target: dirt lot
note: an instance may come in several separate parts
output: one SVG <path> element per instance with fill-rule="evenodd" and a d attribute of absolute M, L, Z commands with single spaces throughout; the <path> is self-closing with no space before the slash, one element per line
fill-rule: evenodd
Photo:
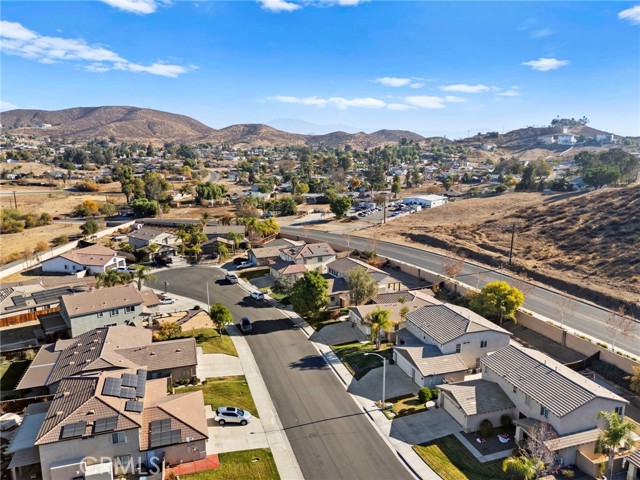
<path fill-rule="evenodd" d="M 69 224 L 53 223 L 55 224 L 25 230 L 19 233 L 2 235 L 0 238 L 0 263 L 4 264 L 6 259 L 8 259 L 12 254 L 27 251 L 32 252 L 38 243 L 42 241 L 46 242 L 51 249 L 50 241 L 59 236 L 65 235 L 72 239 L 74 235 L 80 234 L 79 224 Z"/>

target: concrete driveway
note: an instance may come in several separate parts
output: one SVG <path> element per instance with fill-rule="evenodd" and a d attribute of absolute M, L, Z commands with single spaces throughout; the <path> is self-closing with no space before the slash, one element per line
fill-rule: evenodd
<path fill-rule="evenodd" d="M 386 383 L 385 387 L 386 393 L 386 399 L 392 398 L 409 394 L 417 395 L 418 389 L 417 385 L 396 365 L 387 365 L 386 372 Z M 354 380 L 348 388 L 349 392 L 375 401 L 380 400 L 382 392 L 382 380 L 383 368 L 379 367 L 370 371 L 362 378 L 358 381 Z"/>
<path fill-rule="evenodd" d="M 224 354 L 202 354 L 202 347 L 197 347 L 197 357 L 196 376 L 201 379 L 229 376 L 242 375 L 244 374 L 241 364 L 240 359 L 237 357 Z"/>
<path fill-rule="evenodd" d="M 357 327 L 353 327 L 351 322 L 345 321 L 339 323 L 328 325 L 323 328 L 319 331 L 310 336 L 310 340 L 315 342 L 322 343 L 329 346 L 353 342 L 365 342 L 369 340 Z"/>
<path fill-rule="evenodd" d="M 464 428 L 458 423 L 442 408 L 432 408 L 427 411 L 395 419 L 392 422 L 390 436 L 414 445 L 426 442 L 449 435 L 462 430 Z"/>
<path fill-rule="evenodd" d="M 230 425 L 220 426 L 214 419 L 215 415 L 210 405 L 206 405 L 206 412 L 209 438 L 206 445 L 207 454 L 229 452 L 261 448 L 269 448 L 269 444 L 267 440 L 261 420 L 255 416 L 247 426 L 235 425 Z"/>

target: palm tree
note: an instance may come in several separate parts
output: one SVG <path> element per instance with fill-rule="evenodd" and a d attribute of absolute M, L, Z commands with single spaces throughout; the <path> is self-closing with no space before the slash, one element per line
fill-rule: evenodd
<path fill-rule="evenodd" d="M 371 341 L 376 341 L 376 349 L 379 350 L 381 341 L 381 334 L 382 330 L 388 331 L 392 326 L 393 324 L 390 318 L 391 311 L 383 309 L 379 307 L 367 315 L 367 319 L 371 322 Z"/>
<path fill-rule="evenodd" d="M 211 218 L 211 214 L 208 212 L 203 212 L 200 216 L 200 224 L 203 229 L 207 224 L 208 222 Z"/>
<path fill-rule="evenodd" d="M 155 279 L 155 276 L 150 273 L 151 271 L 150 267 L 146 266 L 135 266 L 136 270 L 133 274 L 134 281 L 136 281 L 138 290 L 141 290 L 142 283 L 150 280 Z"/>
<path fill-rule="evenodd" d="M 533 480 L 544 467 L 544 463 L 537 457 L 529 457 L 525 455 L 520 456 L 512 456 L 507 458 L 503 461 L 502 468 L 505 473 L 510 470 L 515 472 L 525 480 Z"/>
<path fill-rule="evenodd" d="M 99 287 L 103 286 L 106 287 L 112 287 L 118 285 L 124 285 L 130 282 L 130 277 L 128 274 L 119 272 L 115 270 L 108 270 L 97 275 L 96 274 L 97 281 L 96 285 Z"/>
<path fill-rule="evenodd" d="M 616 449 L 624 443 L 627 444 L 632 441 L 631 434 L 634 428 L 633 424 L 619 415 L 614 411 L 612 412 L 602 411 L 598 413 L 598 418 L 605 419 L 608 425 L 601 435 L 600 440 L 601 444 L 609 449 L 609 462 L 610 474 L 608 478 L 613 478 L 613 474 L 614 458 Z"/>

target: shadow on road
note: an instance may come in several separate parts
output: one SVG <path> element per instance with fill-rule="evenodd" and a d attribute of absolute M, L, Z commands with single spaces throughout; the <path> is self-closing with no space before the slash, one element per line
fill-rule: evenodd
<path fill-rule="evenodd" d="M 301 358 L 296 361 L 289 364 L 290 368 L 305 370 L 314 370 L 327 369 L 329 368 L 326 363 L 324 359 L 320 356 L 316 355 L 310 355 Z"/>
<path fill-rule="evenodd" d="M 316 424 L 321 423 L 347 418 L 364 415 L 365 413 L 361 411 L 360 412 L 345 415 L 328 418 L 314 421 L 286 427 L 283 428 L 285 431 Z"/>

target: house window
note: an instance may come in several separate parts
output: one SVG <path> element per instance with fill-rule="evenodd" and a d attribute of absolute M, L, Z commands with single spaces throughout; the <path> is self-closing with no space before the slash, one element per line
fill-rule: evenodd
<path fill-rule="evenodd" d="M 531 398 L 530 396 L 526 394 L 525 397 L 525 404 L 530 407 L 531 405 Z"/>
<path fill-rule="evenodd" d="M 481 365 L 481 360 L 478 356 L 478 358 L 476 358 L 475 365 L 475 369 L 480 369 Z"/>
<path fill-rule="evenodd" d="M 119 309 L 114 309 L 112 310 L 111 310 L 110 314 L 111 316 L 115 316 L 119 314 Z"/>
<path fill-rule="evenodd" d="M 487 348 L 488 342 L 487 340 L 481 340 L 481 343 L 480 348 Z"/>
<path fill-rule="evenodd" d="M 124 308 L 125 313 L 130 313 L 134 311 L 134 306 L 128 306 Z"/>
<path fill-rule="evenodd" d="M 104 312 L 101 312 L 97 313 L 97 318 L 103 318 L 104 314 Z"/>
<path fill-rule="evenodd" d="M 455 353 L 460 353 L 461 351 L 461 344 L 456 344 L 455 349 Z"/>
<path fill-rule="evenodd" d="M 131 455 L 126 455 L 118 456 L 114 457 L 114 463 L 115 471 L 120 474 L 125 473 L 133 473 L 132 468 L 130 468 L 131 460 Z"/>
<path fill-rule="evenodd" d="M 68 270 L 69 269 L 69 265 L 65 264 L 64 266 L 65 270 Z"/>
<path fill-rule="evenodd" d="M 619 406 L 615 408 L 615 413 L 619 416 L 621 417 L 623 414 L 623 407 L 621 406 Z"/>
<path fill-rule="evenodd" d="M 543 406 L 541 406 L 540 409 L 540 415 L 547 419 L 548 419 L 549 414 L 549 410 Z"/>
<path fill-rule="evenodd" d="M 120 432 L 116 432 L 112 434 L 112 444 L 117 444 L 126 443 L 125 432 L 121 431 Z"/>

